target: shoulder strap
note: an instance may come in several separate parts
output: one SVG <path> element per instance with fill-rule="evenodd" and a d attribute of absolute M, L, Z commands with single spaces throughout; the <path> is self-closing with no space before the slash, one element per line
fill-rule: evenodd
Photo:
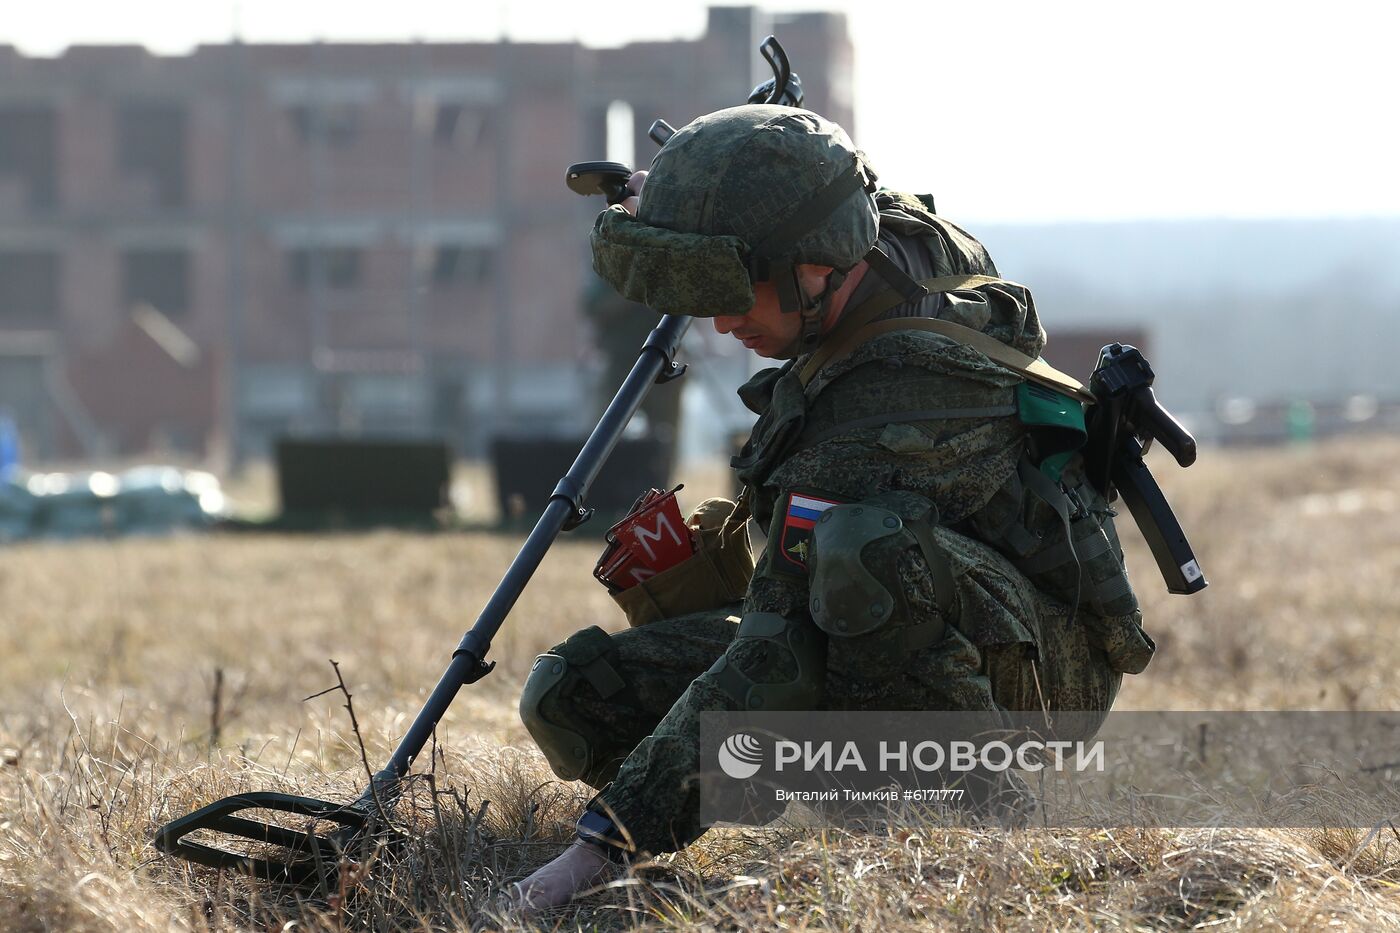
<path fill-rule="evenodd" d="M 973 349 L 1029 380 L 1074 397 L 1083 402 L 1094 402 L 1094 397 L 1079 381 L 1048 364 L 1044 359 L 1023 354 L 989 335 L 950 321 L 926 318 L 902 318 L 874 321 L 880 314 L 901 303 L 903 298 L 891 289 L 876 293 L 843 318 L 803 366 L 799 378 L 805 388 L 823 367 L 847 355 L 869 340 L 885 333 L 907 330 L 921 330 L 933 332 Z M 952 291 L 1004 281 L 994 277 L 978 275 L 936 277 L 919 282 L 931 293 Z"/>
<path fill-rule="evenodd" d="M 843 314 L 833 329 L 811 355 L 799 374 L 799 378 L 804 388 L 828 362 L 844 356 L 865 340 L 855 339 L 862 328 L 885 312 L 909 299 L 893 288 L 885 288 L 874 293 L 859 305 Z M 992 276 L 978 275 L 953 275 L 922 280 L 918 283 L 930 295 L 1002 281 Z"/>
<path fill-rule="evenodd" d="M 881 334 L 903 330 L 921 330 L 934 332 L 980 352 L 995 362 L 1017 373 L 1030 381 L 1038 383 L 1087 403 L 1095 402 L 1095 398 L 1079 381 L 1052 366 L 1042 358 L 1028 356 L 1017 351 L 991 336 L 951 321 L 923 318 L 882 320 L 868 325 L 860 331 L 861 343 Z"/>

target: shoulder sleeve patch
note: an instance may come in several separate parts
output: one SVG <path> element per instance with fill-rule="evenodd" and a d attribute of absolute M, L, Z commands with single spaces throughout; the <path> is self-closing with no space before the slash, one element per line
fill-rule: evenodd
<path fill-rule="evenodd" d="M 813 529 L 822 513 L 834 506 L 850 501 L 819 490 L 807 489 L 786 490 L 778 501 L 768 543 L 768 571 L 771 575 L 806 578 L 809 543 Z"/>

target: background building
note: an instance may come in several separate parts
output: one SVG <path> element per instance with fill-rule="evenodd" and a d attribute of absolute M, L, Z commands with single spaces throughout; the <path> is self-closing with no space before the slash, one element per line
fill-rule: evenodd
<path fill-rule="evenodd" d="M 471 454 L 502 430 L 571 430 L 584 421 L 596 353 L 579 305 L 589 273 L 585 233 L 601 202 L 574 197 L 563 185 L 564 168 L 573 161 L 622 155 L 644 164 L 654 149 L 645 132 L 656 116 L 678 126 L 700 114 L 739 102 L 769 72 L 755 50 L 765 33 L 776 31 L 805 82 L 809 105 L 852 129 L 851 48 L 843 15 L 819 13 L 773 17 L 744 7 L 710 9 L 707 32 L 696 41 L 641 43 L 604 51 L 568 44 L 223 45 L 169 58 L 126 46 L 74 47 L 57 58 L 31 58 L 0 46 L 0 405 L 16 419 L 30 459 L 169 453 L 218 459 L 262 455 L 272 437 L 291 431 L 445 436 Z"/>

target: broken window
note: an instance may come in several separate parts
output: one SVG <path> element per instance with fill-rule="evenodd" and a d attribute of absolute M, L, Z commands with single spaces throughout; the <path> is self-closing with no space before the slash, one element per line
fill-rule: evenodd
<path fill-rule="evenodd" d="M 353 288 L 360 281 L 360 250 L 352 247 L 303 247 L 289 251 L 289 278 L 297 288 L 309 289 L 317 282 L 326 287 L 341 289 Z"/>
<path fill-rule="evenodd" d="M 56 142 L 55 119 L 53 109 L 45 105 L 20 105 L 0 107 L 0 180 L 6 177 L 16 178 L 25 186 L 28 205 L 32 208 L 50 207 L 56 203 Z"/>
<path fill-rule="evenodd" d="M 59 257 L 56 252 L 39 250 L 0 251 L 0 318 L 25 317 L 30 318 L 55 316 L 58 309 Z"/>
<path fill-rule="evenodd" d="M 185 111 L 181 105 L 162 102 L 140 102 L 124 105 L 120 110 L 118 126 L 118 166 L 126 176 L 145 179 L 150 185 L 156 202 L 160 207 L 181 205 L 185 199 L 186 167 Z"/>
<path fill-rule="evenodd" d="M 189 253 L 181 249 L 141 249 L 125 251 L 122 256 L 122 286 L 124 307 L 129 310 L 140 305 L 150 305 L 166 316 L 181 316 L 189 310 Z"/>

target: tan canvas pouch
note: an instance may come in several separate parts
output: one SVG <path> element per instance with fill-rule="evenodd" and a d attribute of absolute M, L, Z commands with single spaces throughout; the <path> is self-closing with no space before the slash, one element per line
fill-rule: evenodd
<path fill-rule="evenodd" d="M 745 523 L 741 521 L 725 523 L 735 509 L 735 502 L 717 498 L 704 501 L 686 522 L 696 532 L 697 550 L 692 557 L 628 589 L 612 595 L 633 627 L 662 619 L 719 608 L 743 598 L 753 573 L 754 563 Z"/>

